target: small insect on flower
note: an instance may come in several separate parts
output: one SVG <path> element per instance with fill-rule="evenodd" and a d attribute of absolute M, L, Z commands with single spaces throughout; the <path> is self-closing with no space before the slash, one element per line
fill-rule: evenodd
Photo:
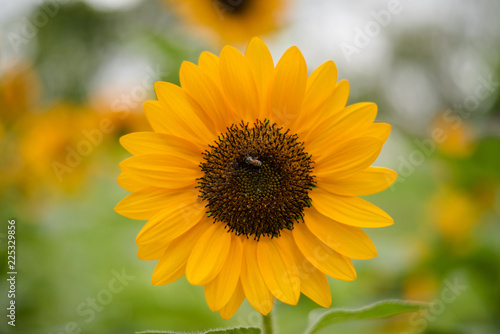
<path fill-rule="evenodd" d="M 262 163 L 259 159 L 258 161 L 258 157 L 254 158 L 250 156 L 246 156 L 244 160 L 247 164 L 250 164 L 256 166 L 261 166 L 262 164 Z"/>

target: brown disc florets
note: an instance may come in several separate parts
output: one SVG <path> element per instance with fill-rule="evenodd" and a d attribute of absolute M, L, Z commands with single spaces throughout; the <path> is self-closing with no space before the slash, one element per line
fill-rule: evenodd
<path fill-rule="evenodd" d="M 293 224 L 303 219 L 303 210 L 310 205 L 309 191 L 313 188 L 315 183 L 312 174 L 312 159 L 304 150 L 303 143 L 299 142 L 296 134 L 289 134 L 289 130 L 284 131 L 275 124 L 271 125 L 266 121 L 262 122 L 257 120 L 251 128 L 248 124 L 232 125 L 209 150 L 203 153 L 204 159 L 200 166 L 204 174 L 199 183 L 201 197 L 207 201 L 208 214 L 216 220 L 224 223 L 228 229 L 239 235 L 253 236 L 258 240 L 261 235 L 279 237 L 282 229 L 293 230 Z"/>

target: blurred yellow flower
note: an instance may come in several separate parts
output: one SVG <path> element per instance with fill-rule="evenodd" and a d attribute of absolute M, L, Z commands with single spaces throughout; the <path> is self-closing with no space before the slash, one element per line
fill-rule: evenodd
<path fill-rule="evenodd" d="M 431 271 L 426 270 L 422 270 L 417 272 L 406 278 L 403 283 L 404 293 L 404 298 L 410 300 L 431 301 L 435 298 L 438 291 L 438 287 L 439 283 L 435 273 Z"/>
<path fill-rule="evenodd" d="M 4 139 L 5 135 L 5 126 L 2 119 L 0 119 L 0 141 Z"/>
<path fill-rule="evenodd" d="M 346 107 L 349 90 L 347 81 L 336 82 L 337 70 L 332 60 L 324 63 L 308 77 L 304 58 L 296 47 L 288 48 L 275 67 L 267 46 L 257 37 L 249 43 L 245 56 L 231 46 L 224 47 L 219 57 L 207 52 L 201 54 L 198 65 L 188 62 L 182 64 L 180 72 L 181 87 L 165 82 L 156 82 L 155 89 L 159 101 L 147 101 L 143 107 L 154 132 L 132 133 L 121 138 L 122 145 L 134 156 L 122 162 L 118 184 L 132 192 L 115 207 L 116 212 L 133 219 L 149 220 L 137 236 L 138 256 L 145 260 L 159 260 L 152 278 L 154 285 L 168 284 L 185 275 L 191 284 L 204 286 L 208 306 L 226 319 L 235 313 L 245 297 L 256 310 L 263 314 L 270 313 L 275 298 L 292 305 L 297 304 L 301 292 L 323 307 L 331 305 L 331 296 L 326 275 L 343 280 L 353 280 L 357 277 L 351 259 L 369 259 L 376 256 L 376 248 L 361 227 L 381 227 L 393 224 L 391 217 L 374 205 L 358 197 L 382 191 L 393 183 L 397 173 L 385 168 L 370 167 L 379 154 L 390 132 L 390 124 L 374 122 L 378 109 L 374 103 L 359 103 Z"/>
<path fill-rule="evenodd" d="M 466 192 L 451 186 L 442 186 L 435 195 L 431 198 L 430 205 L 430 215 L 432 220 L 437 223 L 439 230 L 445 239 L 463 248 L 465 241 L 470 240 L 471 233 L 474 225 L 478 223 L 481 217 L 481 212 L 476 205 L 475 200 Z"/>
<path fill-rule="evenodd" d="M 53 189 L 69 191 L 76 190 L 82 183 L 87 171 L 88 159 L 96 146 L 90 138 L 90 134 L 98 125 L 96 113 L 88 108 L 64 103 L 58 103 L 44 112 L 26 117 L 19 126 L 18 132 L 20 136 L 19 143 L 19 166 L 18 181 L 31 190 L 35 190 L 41 186 L 49 187 Z"/>
<path fill-rule="evenodd" d="M 99 117 L 102 119 L 109 119 L 113 125 L 112 133 L 116 136 L 121 136 L 127 133 L 139 131 L 146 131 L 150 129 L 150 127 L 139 103 L 135 103 L 131 105 L 124 103 L 117 103 L 117 101 L 121 101 L 119 93 L 103 93 L 93 97 L 89 104 L 94 110 L 98 111 Z M 114 144 L 116 144 L 116 138 L 112 138 Z"/>
<path fill-rule="evenodd" d="M 280 24 L 281 16 L 285 10 L 286 0 L 193 0 L 179 1 L 167 0 L 172 6 L 185 20 L 194 25 L 201 25 L 206 27 L 213 31 L 219 38 L 223 42 L 245 42 L 254 36 L 258 35 L 262 35 L 276 29 Z"/>
<path fill-rule="evenodd" d="M 452 117 L 446 113 L 440 113 L 434 120 L 432 126 L 433 129 L 440 129 L 443 134 L 439 137 L 442 139 L 437 142 L 438 149 L 445 155 L 462 158 L 470 156 L 473 152 L 475 147 L 475 140 L 471 126 L 463 119 L 456 116 Z"/>
<path fill-rule="evenodd" d="M 144 113 L 130 112 L 122 112 L 107 111 L 101 112 L 99 114 L 100 119 L 108 119 L 112 122 L 113 126 L 113 143 L 116 143 L 116 138 L 123 135 L 131 132 L 142 131 L 146 131 L 150 129 L 149 125 L 145 116 Z"/>
<path fill-rule="evenodd" d="M 18 61 L 3 72 L 0 76 L 0 117 L 4 123 L 8 123 L 20 118 L 25 113 L 32 109 L 38 101 L 40 96 L 41 86 L 37 75 L 29 62 L 22 61 Z"/>

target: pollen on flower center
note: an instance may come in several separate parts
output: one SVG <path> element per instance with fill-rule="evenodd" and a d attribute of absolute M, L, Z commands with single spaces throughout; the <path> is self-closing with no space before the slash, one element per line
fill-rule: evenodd
<path fill-rule="evenodd" d="M 294 223 L 303 219 L 303 211 L 310 203 L 309 192 L 315 184 L 312 173 L 312 159 L 304 150 L 303 143 L 298 141 L 298 136 L 278 128 L 276 124 L 271 125 L 267 122 L 258 121 L 251 127 L 247 124 L 232 125 L 204 155 L 204 160 L 200 165 L 204 175 L 200 180 L 199 186 L 202 198 L 207 201 L 208 214 L 216 221 L 222 221 L 230 231 L 259 239 L 261 235 L 279 237 L 282 229 L 292 229 Z"/>

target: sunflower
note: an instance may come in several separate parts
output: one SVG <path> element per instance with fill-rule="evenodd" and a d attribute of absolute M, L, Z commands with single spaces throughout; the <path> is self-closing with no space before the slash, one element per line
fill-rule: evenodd
<path fill-rule="evenodd" d="M 31 63 L 23 60 L 8 63 L 10 66 L 4 71 L 0 77 L 0 117 L 4 124 L 9 126 L 13 123 L 22 118 L 27 112 L 35 107 L 39 100 L 41 88 L 40 80 Z"/>
<path fill-rule="evenodd" d="M 448 157 L 465 158 L 469 157 L 473 154 L 477 144 L 477 139 L 475 138 L 473 129 L 470 123 L 460 118 L 460 123 L 456 123 L 455 119 L 451 122 L 447 111 L 437 114 L 431 124 L 431 130 L 435 133 L 442 133 L 442 136 L 439 136 L 439 140 L 436 141 L 438 151 Z"/>
<path fill-rule="evenodd" d="M 430 198 L 429 205 L 429 217 L 431 221 L 435 222 L 438 230 L 444 238 L 446 240 L 455 245 L 460 249 L 463 250 L 466 243 L 469 241 L 475 227 L 480 223 L 483 213 L 478 202 L 479 196 L 471 191 L 464 191 L 452 185 L 441 185 L 436 193 Z"/>
<path fill-rule="evenodd" d="M 13 169 L 16 176 L 11 179 L 16 180 L 18 187 L 24 189 L 30 193 L 37 193 L 42 189 L 51 189 L 57 192 L 73 192 L 80 189 L 89 171 L 89 156 L 95 147 L 84 133 L 91 133 L 99 126 L 95 111 L 88 107 L 75 105 L 71 103 L 59 102 L 38 113 L 33 112 L 27 115 L 16 129 L 19 136 L 19 145 L 17 157 L 21 166 Z"/>
<path fill-rule="evenodd" d="M 331 296 L 326 275 L 342 280 L 354 280 L 357 275 L 350 259 L 369 259 L 376 256 L 376 249 L 361 227 L 384 227 L 394 222 L 384 211 L 357 196 L 375 193 L 387 188 L 396 179 L 396 173 L 388 169 L 370 166 L 378 156 L 390 131 L 390 124 L 374 122 L 378 108 L 372 103 L 358 103 L 346 107 L 349 89 L 347 81 L 336 82 L 337 70 L 333 61 L 326 62 L 308 76 L 304 58 L 297 47 L 288 48 L 275 67 L 269 50 L 260 38 L 252 38 L 244 55 L 231 46 L 224 47 L 219 57 L 207 52 L 201 54 L 197 65 L 185 61 L 180 68 L 180 86 L 164 82 L 154 84 L 158 100 L 144 103 L 145 113 L 154 131 L 128 134 L 121 138 L 121 144 L 134 156 L 122 162 L 118 183 L 131 193 L 116 206 L 115 210 L 125 217 L 148 221 L 137 236 L 138 257 L 144 260 L 159 260 L 152 276 L 153 285 L 166 285 L 184 276 L 191 284 L 204 286 L 208 306 L 226 319 L 234 314 L 245 298 L 260 313 L 269 314 L 275 298 L 289 304 L 297 304 L 301 292 L 323 307 L 330 307 Z"/>
<path fill-rule="evenodd" d="M 247 42 L 252 36 L 265 34 L 277 28 L 280 24 L 280 15 L 283 11 L 285 6 L 284 0 L 187 0 L 182 2 L 169 0 L 172 6 L 185 20 L 194 25 L 200 25 L 209 28 L 219 36 L 222 41 L 229 42 Z"/>

